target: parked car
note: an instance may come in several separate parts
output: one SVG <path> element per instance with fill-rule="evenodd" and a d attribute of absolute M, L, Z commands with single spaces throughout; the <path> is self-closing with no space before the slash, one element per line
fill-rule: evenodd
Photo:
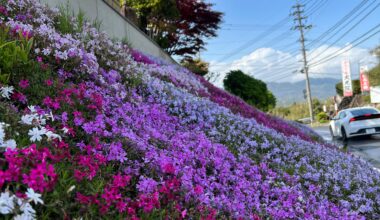
<path fill-rule="evenodd" d="M 333 138 L 338 137 L 345 141 L 349 138 L 355 136 L 367 135 L 380 134 L 380 111 L 375 108 L 369 107 L 359 107 L 357 108 L 353 108 L 342 110 L 330 121 L 330 133 Z"/>
<path fill-rule="evenodd" d="M 310 124 L 311 123 L 311 119 L 309 116 L 308 118 L 304 118 L 296 120 L 298 122 L 304 124 Z"/>

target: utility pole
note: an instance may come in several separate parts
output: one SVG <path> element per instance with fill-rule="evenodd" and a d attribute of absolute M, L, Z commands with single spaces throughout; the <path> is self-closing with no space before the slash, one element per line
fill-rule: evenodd
<path fill-rule="evenodd" d="M 311 25 L 307 25 L 303 24 L 303 21 L 307 18 L 301 15 L 304 13 L 303 8 L 304 6 L 298 3 L 292 7 L 296 10 L 293 13 L 294 19 L 297 23 L 294 28 L 295 30 L 299 30 L 300 32 L 300 37 L 301 49 L 303 57 L 303 71 L 300 71 L 305 74 L 306 78 L 306 90 L 308 103 L 311 122 L 313 123 L 314 119 L 313 110 L 312 97 L 311 93 L 309 77 L 308 72 L 308 65 L 306 53 L 305 42 L 304 34 L 304 30 L 312 28 L 311 27 Z"/>

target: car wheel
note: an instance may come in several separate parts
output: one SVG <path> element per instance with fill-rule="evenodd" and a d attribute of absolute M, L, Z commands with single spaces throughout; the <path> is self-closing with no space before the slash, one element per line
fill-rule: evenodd
<path fill-rule="evenodd" d="M 333 140 L 336 138 L 334 135 L 331 125 L 329 128 L 330 134 Z"/>
<path fill-rule="evenodd" d="M 343 126 L 341 129 L 341 131 L 342 141 L 345 142 L 349 139 L 348 138 L 345 130 Z"/>

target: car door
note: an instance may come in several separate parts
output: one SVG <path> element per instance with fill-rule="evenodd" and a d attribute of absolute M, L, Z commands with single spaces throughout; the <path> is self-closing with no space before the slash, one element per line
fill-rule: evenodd
<path fill-rule="evenodd" d="M 336 120 L 336 130 L 338 135 L 341 136 L 342 136 L 341 131 L 343 129 L 341 129 L 344 124 L 344 121 L 347 115 L 345 111 L 341 111 L 338 116 L 339 116 L 338 120 Z"/>
<path fill-rule="evenodd" d="M 330 122 L 331 131 L 333 132 L 333 136 L 337 136 L 338 135 L 337 130 L 337 126 L 336 128 L 337 122 L 339 119 L 339 114 L 338 114 L 334 116 Z"/>
<path fill-rule="evenodd" d="M 343 123 L 343 121 L 346 115 L 344 111 L 340 111 L 336 117 L 335 115 L 332 125 L 332 129 L 334 133 L 335 136 L 341 136 L 341 127 Z"/>

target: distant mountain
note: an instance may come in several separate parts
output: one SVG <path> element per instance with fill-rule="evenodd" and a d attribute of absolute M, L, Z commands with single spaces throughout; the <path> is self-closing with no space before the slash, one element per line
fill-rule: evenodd
<path fill-rule="evenodd" d="M 271 82 L 266 84 L 268 87 L 277 98 L 277 106 L 286 106 L 291 104 L 295 102 L 302 102 L 306 101 L 303 95 L 303 89 L 305 89 L 305 80 L 292 83 L 287 82 L 279 83 Z M 330 78 L 311 78 L 310 82 L 311 88 L 312 97 L 324 100 L 336 94 L 335 89 L 335 85 L 341 80 Z"/>

